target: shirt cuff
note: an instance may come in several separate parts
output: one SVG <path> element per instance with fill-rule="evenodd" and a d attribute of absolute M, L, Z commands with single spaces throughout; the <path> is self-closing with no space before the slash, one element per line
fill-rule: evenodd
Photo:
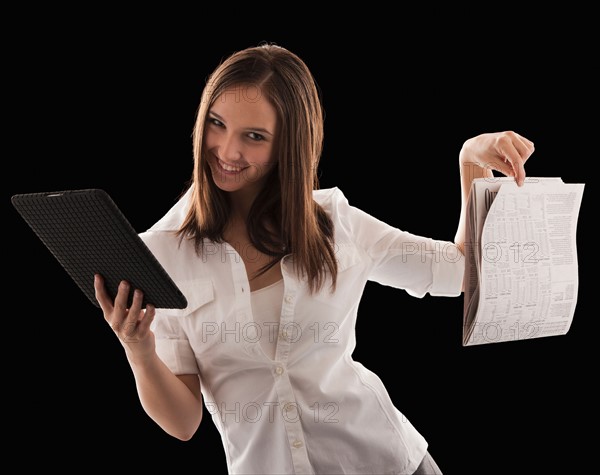
<path fill-rule="evenodd" d="M 453 297 L 460 296 L 462 292 L 463 282 L 465 267 L 465 258 L 459 249 L 455 244 L 448 242 L 432 262 L 432 266 L 433 282 L 429 294 L 433 296 L 442 296 Z"/>

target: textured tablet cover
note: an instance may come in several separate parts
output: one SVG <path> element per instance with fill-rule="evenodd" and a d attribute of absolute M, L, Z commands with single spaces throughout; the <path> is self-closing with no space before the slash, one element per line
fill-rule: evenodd
<path fill-rule="evenodd" d="M 108 293 L 114 300 L 120 280 L 127 280 L 131 285 L 130 304 L 136 287 L 144 291 L 144 304 L 151 303 L 157 308 L 185 308 L 187 304 L 186 298 L 107 193 L 99 188 L 51 192 L 20 194 L 12 196 L 11 201 L 18 212 L 93 304 L 98 307 L 94 287 L 94 274 L 99 273 L 104 277 Z"/>

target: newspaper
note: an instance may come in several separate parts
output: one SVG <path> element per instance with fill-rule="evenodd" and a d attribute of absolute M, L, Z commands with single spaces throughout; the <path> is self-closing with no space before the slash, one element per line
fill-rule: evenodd
<path fill-rule="evenodd" d="M 576 307 L 578 291 L 578 264 L 576 242 L 577 223 L 584 187 L 581 183 L 567 184 L 560 178 L 528 177 L 520 188 L 512 177 L 476 178 L 471 187 L 467 209 L 467 236 L 465 248 L 465 265 L 463 332 L 463 346 L 520 340 L 566 334 L 571 326 Z"/>

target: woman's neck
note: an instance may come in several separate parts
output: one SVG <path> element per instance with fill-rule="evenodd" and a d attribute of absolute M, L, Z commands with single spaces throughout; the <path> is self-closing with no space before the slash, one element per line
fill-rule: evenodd
<path fill-rule="evenodd" d="M 240 221 L 244 223 L 247 221 L 253 202 L 256 197 L 256 193 L 251 193 L 241 190 L 239 191 L 230 193 L 229 200 L 230 211 L 229 215 L 231 221 Z"/>

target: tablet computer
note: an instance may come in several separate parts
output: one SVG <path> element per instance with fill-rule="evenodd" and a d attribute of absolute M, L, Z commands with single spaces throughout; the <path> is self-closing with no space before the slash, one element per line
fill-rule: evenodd
<path fill-rule="evenodd" d="M 78 190 L 16 194 L 11 197 L 12 204 L 26 222 L 88 298 L 96 307 L 100 306 L 95 296 L 94 275 L 98 273 L 104 277 L 106 289 L 113 300 L 116 295 L 119 283 L 125 279 L 132 285 L 128 304 L 132 302 L 133 290 L 137 288 L 144 292 L 144 305 L 151 304 L 158 308 L 185 308 L 187 304 L 186 298 L 108 194 L 103 189 L 82 189 Z"/>

